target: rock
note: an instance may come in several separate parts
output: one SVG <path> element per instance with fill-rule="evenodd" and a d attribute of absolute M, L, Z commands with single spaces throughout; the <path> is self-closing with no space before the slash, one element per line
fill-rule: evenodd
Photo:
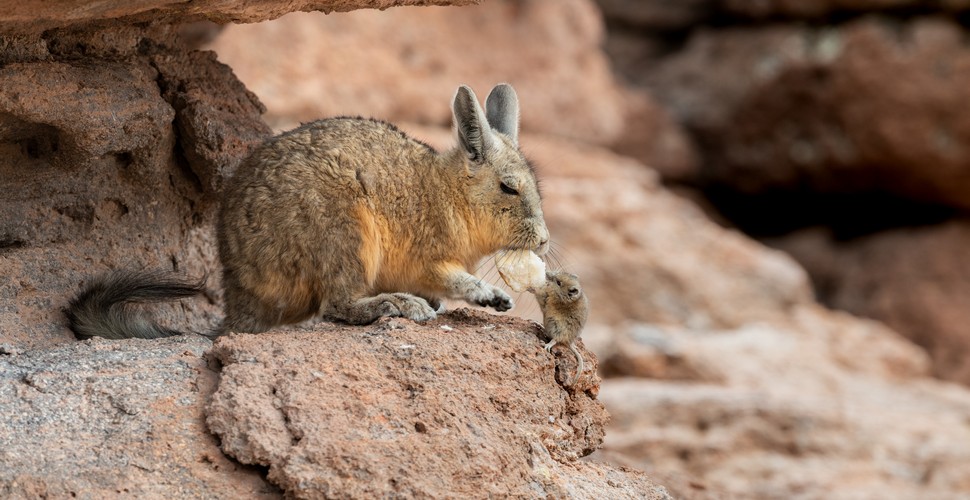
<path fill-rule="evenodd" d="M 222 24 L 229 23 L 252 23 L 277 18 L 289 12 L 317 10 L 327 12 L 343 12 L 363 8 L 385 9 L 389 7 L 403 5 L 459 5 L 472 3 L 476 0 L 282 0 L 267 2 L 237 2 L 222 0 L 198 0 L 189 5 L 181 1 L 165 0 L 147 0 L 134 3 L 121 0 L 112 0 L 93 3 L 82 0 L 71 0 L 52 3 L 41 0 L 16 1 L 12 0 L 0 0 L 0 36 L 29 34 L 34 35 L 50 29 L 67 27 L 88 29 L 112 23 L 116 26 L 151 22 L 168 24 L 173 23 L 208 20 Z"/>
<path fill-rule="evenodd" d="M 651 66 L 642 79 L 695 135 L 705 157 L 702 179 L 744 193 L 775 191 L 830 193 L 878 192 L 905 199 L 942 204 L 965 209 L 970 206 L 970 182 L 964 173 L 970 151 L 965 145 L 970 134 L 970 118 L 951 110 L 969 98 L 963 80 L 970 54 L 963 43 L 963 29 L 955 22 L 940 18 L 917 18 L 899 23 L 877 18 L 864 18 L 841 25 L 814 29 L 793 25 L 697 30 L 682 50 Z"/>
<path fill-rule="evenodd" d="M 208 408 L 207 424 L 221 439 L 223 451 L 244 463 L 269 467 L 269 479 L 293 497 L 472 496 L 483 494 L 523 496 L 578 496 L 586 488 L 577 481 L 560 482 L 575 471 L 574 459 L 591 453 L 601 442 L 608 414 L 595 399 L 598 385 L 594 366 L 573 388 L 560 386 L 576 367 L 569 349 L 556 350 L 555 357 L 542 349 L 541 330 L 535 323 L 462 309 L 421 325 L 398 319 L 384 319 L 367 328 L 320 324 L 311 330 L 257 335 L 235 335 L 217 340 L 212 353 L 223 365 L 219 386 Z M 596 475 L 625 474 L 601 469 Z"/>
<path fill-rule="evenodd" d="M 254 94 L 246 89 L 227 66 L 218 62 L 213 52 L 191 51 L 186 54 L 172 55 L 160 55 L 151 61 L 160 73 L 159 83 L 163 97 L 175 108 L 175 124 L 180 136 L 181 149 L 193 171 L 208 191 L 218 194 L 224 181 L 241 161 L 249 154 L 251 147 L 271 135 L 271 130 L 259 117 L 266 109 Z"/>
<path fill-rule="evenodd" d="M 700 161 L 695 144 L 680 125 L 676 123 L 672 115 L 647 92 L 632 90 L 627 93 L 627 117 L 624 131 L 617 140 L 609 144 L 609 148 L 621 155 L 634 158 L 655 170 L 665 181 L 678 182 L 696 179 L 700 172 Z"/>
<path fill-rule="evenodd" d="M 970 482 L 963 472 L 970 466 L 970 427 L 970 393 L 967 389 L 926 378 L 928 363 L 924 353 L 878 323 L 832 313 L 816 306 L 799 306 L 788 325 L 750 325 L 726 331 L 655 329 L 645 343 L 639 326 L 620 334 L 624 343 L 636 343 L 648 350 L 661 343 L 669 347 L 660 356 L 674 350 L 687 366 L 702 366 L 718 377 L 690 376 L 678 380 L 618 378 L 604 380 L 601 396 L 613 417 L 601 457 L 650 472 L 688 474 L 711 491 L 748 498 L 790 498 L 796 496 L 835 498 L 958 498 L 970 491 Z M 603 366 L 612 362 L 608 353 Z"/>
<path fill-rule="evenodd" d="M 947 11 L 952 12 L 966 9 L 970 4 L 965 0 L 947 0 L 930 4 L 916 0 L 747 0 L 722 0 L 722 7 L 725 12 L 746 18 L 760 20 L 783 17 L 782 18 L 820 20 L 827 16 L 859 14 L 876 11 L 898 12 L 908 8 L 917 11 Z"/>
<path fill-rule="evenodd" d="M 184 337 L 161 340 L 112 342 L 97 340 L 77 342 L 48 350 L 35 350 L 0 356 L 0 458 L 0 496 L 7 498 L 101 498 L 121 496 L 167 498 L 235 497 L 242 498 L 279 498 L 278 490 L 262 478 L 256 469 L 243 467 L 225 457 L 205 425 L 203 408 L 219 377 L 202 356 L 212 343 L 199 337 Z"/>
<path fill-rule="evenodd" d="M 37 496 L 95 498 L 121 496 L 172 498 L 238 497 L 243 498 L 401 496 L 496 494 L 569 498 L 670 498 L 665 489 L 635 470 L 575 460 L 599 447 L 608 416 L 596 399 L 595 357 L 583 350 L 592 370 L 572 388 L 561 385 L 575 365 L 570 350 L 543 351 L 538 324 L 461 309 L 426 325 L 390 318 L 365 328 L 321 323 L 309 329 L 223 337 L 215 345 L 198 335 L 154 340 L 108 341 L 97 339 L 29 352 L 0 351 L 0 398 L 0 496 L 17 498 Z M 241 461 L 267 467 L 245 467 L 221 454 L 212 430 L 222 439 L 222 448 Z"/>
<path fill-rule="evenodd" d="M 605 17 L 611 22 L 621 26 L 654 31 L 669 31 L 684 30 L 708 20 L 716 11 L 717 0 L 596 0 Z"/>
<path fill-rule="evenodd" d="M 970 243 L 970 225 L 965 221 L 954 221 L 939 226 L 892 230 L 845 242 L 838 242 L 822 232 L 804 232 L 782 239 L 771 240 L 772 244 L 789 252 L 806 266 L 816 283 L 821 300 L 828 305 L 882 321 L 927 350 L 932 360 L 934 374 L 942 378 L 970 385 L 970 340 L 965 326 L 970 323 L 970 310 L 967 306 L 967 298 L 970 293 L 970 273 L 965 264 L 966 249 Z"/>
<path fill-rule="evenodd" d="M 528 0 L 521 2 L 494 1 L 459 9 L 397 9 L 384 12 L 362 11 L 336 16 L 305 14 L 289 16 L 267 24 L 228 26 L 211 47 L 268 106 L 267 120 L 276 128 L 287 128 L 296 123 L 337 115 L 363 115 L 393 121 L 445 126 L 451 125 L 450 103 L 458 84 L 469 84 L 483 100 L 494 84 L 505 81 L 514 85 L 523 105 L 522 129 L 537 130 L 600 143 L 614 140 L 623 132 L 624 96 L 614 83 L 605 56 L 597 49 L 603 37 L 602 20 L 591 0 L 542 1 Z M 288 54 L 284 57 L 258 57 L 260 53 Z M 565 87 L 570 91 L 548 91 Z M 265 52 L 254 51 L 256 44 Z"/>
<path fill-rule="evenodd" d="M 970 4 L 967 0 L 950 0 L 929 3 L 916 0 L 680 0 L 596 0 L 606 17 L 620 29 L 635 28 L 649 33 L 685 31 L 702 24 L 729 24 L 742 25 L 783 20 L 787 21 L 806 20 L 818 22 L 833 22 L 832 17 L 836 19 L 882 11 L 890 14 L 909 13 L 920 14 L 939 11 L 953 13 L 965 10 Z"/>
<path fill-rule="evenodd" d="M 168 27 L 139 28 L 123 26 L 102 31 L 78 32 L 47 38 L 45 53 L 26 57 L 31 42 L 25 38 L 11 41 L 9 46 L 19 59 L 0 68 L 0 175 L 0 340 L 25 348 L 44 348 L 72 339 L 61 310 L 85 282 L 108 270 L 120 268 L 170 268 L 194 276 L 213 275 L 212 290 L 218 290 L 218 266 L 211 227 L 215 206 L 210 195 L 252 145 L 270 132 L 259 117 L 260 103 L 211 55 L 183 48 Z M 217 291 L 205 298 L 159 308 L 159 316 L 165 322 L 197 331 L 206 331 L 218 321 Z"/>

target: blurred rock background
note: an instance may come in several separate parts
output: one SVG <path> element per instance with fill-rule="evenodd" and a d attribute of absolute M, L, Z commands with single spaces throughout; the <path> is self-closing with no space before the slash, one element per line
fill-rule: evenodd
<path fill-rule="evenodd" d="M 553 259 L 582 276 L 595 309 L 584 340 L 599 355 L 604 382 L 601 397 L 614 417 L 602 457 L 646 470 L 680 496 L 766 498 L 954 498 L 970 495 L 970 306 L 970 270 L 963 250 L 970 241 L 966 211 L 970 204 L 970 121 L 964 111 L 970 67 L 966 26 L 969 2 L 732 0 L 488 0 L 481 6 L 363 11 L 337 15 L 293 14 L 268 23 L 228 26 L 208 45 L 267 106 L 266 120 L 277 130 L 329 115 L 360 114 L 394 121 L 438 147 L 450 146 L 448 102 L 458 82 L 472 85 L 481 96 L 496 82 L 512 82 L 522 100 L 523 149 L 535 159 L 543 178 L 547 217 L 558 249 Z M 536 309 L 526 306 L 513 313 L 535 318 Z"/>

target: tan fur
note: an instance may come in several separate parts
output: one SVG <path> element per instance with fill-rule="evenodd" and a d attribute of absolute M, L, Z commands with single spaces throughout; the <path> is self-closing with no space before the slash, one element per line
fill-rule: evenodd
<path fill-rule="evenodd" d="M 539 289 L 534 291 L 538 303 L 544 319 L 544 330 L 550 341 L 545 346 L 546 350 L 550 350 L 557 343 L 568 346 L 577 359 L 577 371 L 575 376 L 569 384 L 575 384 L 584 370 L 584 361 L 574 343 L 581 333 L 588 318 L 589 307 L 587 298 L 583 292 L 577 276 L 569 273 L 547 271 L 545 284 Z"/>
<path fill-rule="evenodd" d="M 383 315 L 403 315 L 420 321 L 435 317 L 432 305 L 442 298 L 462 299 L 504 310 L 511 306 L 511 299 L 502 291 L 470 275 L 481 258 L 503 248 L 545 250 L 548 239 L 535 177 L 517 146 L 518 103 L 510 86 L 497 86 L 485 105 L 502 130 L 493 130 L 469 88 L 461 87 L 454 103 L 459 147 L 442 154 L 412 139 L 385 122 L 353 118 L 320 120 L 270 139 L 243 162 L 227 186 L 218 226 L 220 253 L 224 268 L 226 311 L 224 330 L 255 332 L 319 316 L 355 323 L 367 323 Z M 519 192 L 515 196 L 502 191 L 502 182 Z"/>

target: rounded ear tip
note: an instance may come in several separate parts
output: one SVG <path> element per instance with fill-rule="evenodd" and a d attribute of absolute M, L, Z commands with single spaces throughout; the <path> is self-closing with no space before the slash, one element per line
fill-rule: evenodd
<path fill-rule="evenodd" d="M 514 88 L 510 84 L 506 83 L 499 83 L 492 88 L 491 94 L 495 94 L 514 95 L 516 94 Z"/>

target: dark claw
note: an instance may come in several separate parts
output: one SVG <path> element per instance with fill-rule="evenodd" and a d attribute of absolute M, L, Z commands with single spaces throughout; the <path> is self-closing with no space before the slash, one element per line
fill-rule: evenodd
<path fill-rule="evenodd" d="M 496 310 L 500 312 L 504 312 L 509 310 L 514 306 L 510 300 L 504 298 L 496 297 L 493 301 L 492 307 Z"/>

